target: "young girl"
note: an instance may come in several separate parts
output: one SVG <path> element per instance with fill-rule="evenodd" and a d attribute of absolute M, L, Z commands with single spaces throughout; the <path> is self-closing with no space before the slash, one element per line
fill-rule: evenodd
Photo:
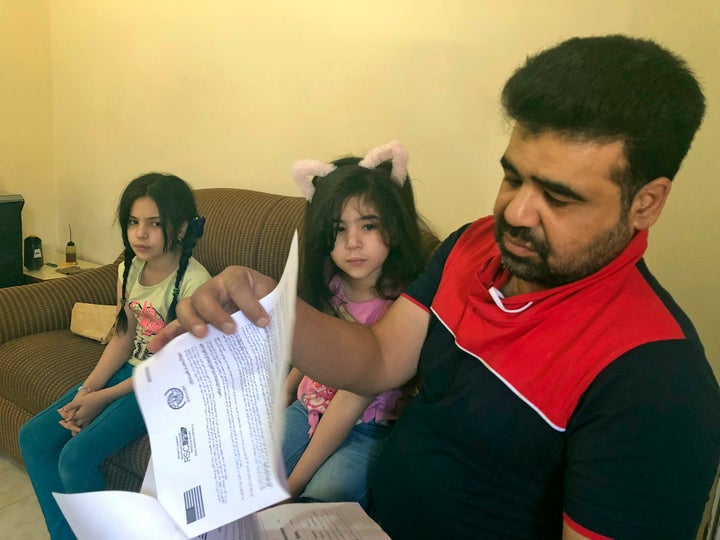
<path fill-rule="evenodd" d="M 128 184 L 121 197 L 117 214 L 124 244 L 124 262 L 119 265 L 118 292 L 118 312 L 114 336 L 109 341 L 96 366 L 85 380 L 23 426 L 19 435 L 20 449 L 52 539 L 75 538 L 53 497 L 52 492 L 70 493 L 103 490 L 105 486 L 102 464 L 109 455 L 145 434 L 146 430 L 133 390 L 131 377 L 133 366 L 150 356 L 145 344 L 174 317 L 178 300 L 189 295 L 211 276 L 190 254 L 203 232 L 204 218 L 199 218 L 191 188 L 177 176 L 150 173 L 139 177 Z"/>
<path fill-rule="evenodd" d="M 312 305 L 336 316 L 370 325 L 380 319 L 401 290 L 418 274 L 424 262 L 420 241 L 421 221 L 416 211 L 412 189 L 406 170 L 408 153 L 398 142 L 392 142 L 373 150 L 363 159 L 352 157 L 337 160 L 329 164 L 316 161 L 301 161 L 294 165 L 294 176 L 309 203 L 306 210 L 301 295 Z M 283 454 L 291 496 L 300 501 L 357 501 L 366 509 L 369 503 L 368 473 L 377 458 L 408 393 L 398 389 L 368 398 L 321 385 L 293 368 L 284 384 L 290 406 L 286 409 Z"/>

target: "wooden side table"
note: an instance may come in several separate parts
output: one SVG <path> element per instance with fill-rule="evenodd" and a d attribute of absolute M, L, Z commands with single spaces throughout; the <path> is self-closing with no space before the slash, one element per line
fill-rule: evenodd
<path fill-rule="evenodd" d="M 85 270 L 99 267 L 104 265 L 78 259 L 76 265 L 67 265 L 63 263 L 57 266 L 51 266 L 46 263 L 39 270 L 29 270 L 23 266 L 24 275 L 27 283 L 35 283 L 60 278 L 66 277 Z M 76 268 L 79 270 L 71 270 L 65 274 L 57 270 L 66 268 Z"/>

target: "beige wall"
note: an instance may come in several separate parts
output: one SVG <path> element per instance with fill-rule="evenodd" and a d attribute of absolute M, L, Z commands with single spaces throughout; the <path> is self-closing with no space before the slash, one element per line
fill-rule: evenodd
<path fill-rule="evenodd" d="M 0 189 L 22 191 L 27 197 L 26 226 L 41 231 L 48 251 L 62 248 L 71 222 L 80 257 L 100 262 L 112 260 L 122 245 L 112 216 L 119 194 L 127 180 L 149 170 L 172 171 L 196 187 L 235 186 L 292 194 L 296 193 L 287 171 L 294 160 L 306 157 L 329 159 L 397 138 L 409 147 L 419 206 L 442 235 L 491 209 L 500 173 L 497 161 L 508 136 L 496 103 L 501 84 L 526 55 L 569 36 L 621 32 L 657 39 L 686 56 L 705 85 L 709 106 L 706 122 L 679 177 L 661 222 L 653 229 L 648 257 L 652 269 L 694 319 L 716 369 L 720 373 L 720 317 L 718 310 L 720 243 L 712 206 L 720 199 L 720 184 L 714 177 L 720 169 L 720 57 L 720 15 L 716 0 L 679 1 L 624 0 L 534 1 L 326 0 L 244 2 L 235 0 L 1 1 L 0 31 L 8 27 L 12 36 L 0 39 L 28 43 L 0 53 L 3 64 L 19 62 L 33 66 L 30 75 L 17 66 L 23 96 L 16 97 L 24 112 L 15 112 L 7 121 L 13 130 L 25 127 L 28 118 L 35 120 L 38 143 L 1 142 L 0 151 L 27 157 L 10 171 L 0 165 Z M 52 116 L 46 98 L 52 80 Z M 53 149 L 49 148 L 47 130 L 51 125 Z M 25 168 L 43 170 L 33 176 Z"/>
<path fill-rule="evenodd" d="M 24 235 L 35 234 L 41 238 L 54 238 L 56 234 L 55 217 L 57 213 L 56 183 L 53 173 L 52 146 L 52 100 L 50 30 L 48 6 L 46 1 L 0 0 L 0 193 L 21 193 L 25 200 L 23 212 Z"/>

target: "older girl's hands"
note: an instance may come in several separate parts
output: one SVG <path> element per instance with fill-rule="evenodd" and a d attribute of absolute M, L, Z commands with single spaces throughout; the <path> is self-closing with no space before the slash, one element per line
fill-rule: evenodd
<path fill-rule="evenodd" d="M 74 434 L 78 433 L 80 430 L 89 424 L 98 416 L 111 400 L 102 390 L 96 392 L 80 390 L 73 400 L 57 411 L 61 417 L 60 424 Z"/>

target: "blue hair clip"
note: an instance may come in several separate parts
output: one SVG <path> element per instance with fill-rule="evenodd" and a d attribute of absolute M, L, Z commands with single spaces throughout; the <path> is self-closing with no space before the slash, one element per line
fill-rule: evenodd
<path fill-rule="evenodd" d="M 198 239 L 202 237 L 204 232 L 204 225 L 206 221 L 204 217 L 194 217 L 190 222 L 188 226 L 188 231 L 194 238 Z"/>

